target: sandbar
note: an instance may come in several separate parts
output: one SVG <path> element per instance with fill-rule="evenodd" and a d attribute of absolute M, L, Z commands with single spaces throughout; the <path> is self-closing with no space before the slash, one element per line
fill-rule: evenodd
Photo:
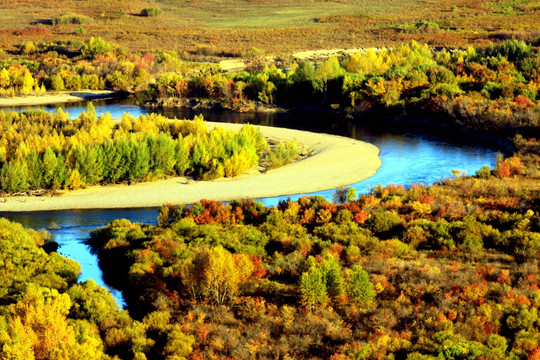
<path fill-rule="evenodd" d="M 125 97 L 126 92 L 121 92 L 110 90 L 87 90 L 83 91 L 63 92 L 56 94 L 49 93 L 41 95 L 18 96 L 9 98 L 0 98 L 0 108 L 7 107 L 36 106 L 39 106 L 86 101 L 101 99 L 105 99 L 121 97 Z"/>
<path fill-rule="evenodd" d="M 374 145 L 346 137 L 281 128 L 258 126 L 266 138 L 281 141 L 296 139 L 298 144 L 309 148 L 313 151 L 310 156 L 279 168 L 262 173 L 254 169 L 236 178 L 228 178 L 211 181 L 194 181 L 184 177 L 174 177 L 163 180 L 129 185 L 124 184 L 100 186 L 93 186 L 86 189 L 67 192 L 60 196 L 33 196 L 7 197 L 0 200 L 0 212 L 18 212 L 60 210 L 159 207 L 165 203 L 180 204 L 191 204 L 203 199 L 223 201 L 245 198 L 256 198 L 307 193 L 331 189 L 352 184 L 373 176 L 382 163 L 379 157 L 380 150 Z M 217 123 L 206 122 L 208 128 L 218 126 L 228 129 L 238 129 L 242 124 Z"/>

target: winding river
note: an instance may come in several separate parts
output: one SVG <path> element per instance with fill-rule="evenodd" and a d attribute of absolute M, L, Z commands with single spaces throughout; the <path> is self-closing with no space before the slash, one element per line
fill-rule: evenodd
<path fill-rule="evenodd" d="M 169 109 L 171 110 L 152 110 L 172 118 L 192 118 L 195 114 L 202 113 L 207 121 L 243 123 L 291 128 L 346 136 L 371 143 L 379 147 L 382 164 L 375 176 L 353 185 L 358 194 L 365 193 L 374 185 L 401 184 L 406 186 L 416 183 L 430 184 L 451 174 L 451 170 L 455 169 L 471 174 L 485 165 L 494 166 L 496 148 L 492 145 L 472 139 L 451 139 L 431 134 L 422 134 L 404 129 L 387 129 L 372 125 L 365 125 L 335 117 L 331 113 L 317 112 L 273 113 L 256 114 Z M 108 286 L 99 267 L 97 258 L 85 243 L 90 231 L 118 218 L 127 218 L 134 222 L 156 223 L 157 209 L 146 209 L 135 209 L 66 211 L 57 211 L 26 213 L 0 213 L 0 215 L 21 223 L 26 227 L 37 229 L 46 228 L 53 222 L 60 228 L 50 231 L 60 246 L 58 252 L 79 262 L 82 267 L 81 281 L 92 279 L 99 284 L 108 288 L 121 306 L 125 306 L 121 292 Z M 133 100 L 97 101 L 93 102 L 97 113 L 109 112 L 112 116 L 119 117 L 126 111 L 135 116 L 152 111 L 141 108 L 134 104 Z M 63 109 L 74 117 L 86 109 L 86 104 L 63 104 Z M 290 196 L 293 200 L 304 195 L 321 195 L 330 200 L 335 190 L 328 190 L 315 193 Z M 273 206 L 286 197 L 259 198 L 266 206 Z M 46 111 L 54 111 L 55 107 L 45 107 Z M 17 108 L 22 111 L 28 108 Z"/>

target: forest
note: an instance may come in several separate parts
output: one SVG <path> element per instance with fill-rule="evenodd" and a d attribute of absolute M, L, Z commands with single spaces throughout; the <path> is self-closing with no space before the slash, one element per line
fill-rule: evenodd
<path fill-rule="evenodd" d="M 265 65 L 260 71 L 210 75 L 205 80 L 207 88 L 201 92 L 200 78 L 167 74 L 160 76 L 146 93 L 161 106 L 173 106 L 183 98 L 204 97 L 219 98 L 222 103 L 230 104 L 231 109 L 249 109 L 252 102 L 273 103 L 284 107 L 307 106 L 322 106 L 334 109 L 342 114 L 362 119 L 371 116 L 377 117 L 383 110 L 387 117 L 418 116 L 426 119 L 425 125 L 471 128 L 504 133 L 518 128 L 538 136 L 537 130 L 540 123 L 540 113 L 538 93 L 540 80 L 540 58 L 537 40 L 534 45 L 516 40 L 510 40 L 503 43 L 482 48 L 469 47 L 465 50 L 435 50 L 414 41 L 398 45 L 393 48 L 354 54 L 341 60 L 334 56 L 319 64 L 304 61 L 289 63 L 285 69 L 278 69 L 275 64 Z M 431 116 L 439 118 L 440 124 L 432 124 Z"/>
<path fill-rule="evenodd" d="M 51 29 L 40 25 L 43 39 L 22 42 L 9 53 L 0 54 L 0 95 L 6 97 L 51 92 L 109 88 L 133 92 L 152 106 L 183 106 L 186 99 L 210 99 L 230 110 L 247 111 L 263 106 L 329 108 L 340 114 L 363 122 L 384 111 L 383 124 L 402 122 L 414 129 L 446 126 L 469 134 L 496 135 L 511 142 L 511 152 L 498 157 L 495 167 L 484 166 L 472 176 L 458 172 L 433 184 L 374 186 L 369 192 L 358 196 L 353 189 L 339 188 L 332 201 L 316 196 L 284 201 L 272 209 L 251 198 L 224 203 L 204 199 L 195 204 L 163 204 L 155 226 L 118 219 L 91 233 L 88 243 L 98 255 L 107 281 L 124 292 L 128 310 L 121 310 L 108 292 L 91 281 L 77 283 L 80 265 L 59 255 L 50 236 L 0 218 L 0 359 L 326 359 L 483 360 L 540 358 L 539 276 L 540 234 L 540 58 L 538 37 L 447 50 L 411 40 L 317 63 L 286 58 L 267 63 L 264 52 L 252 48 L 244 54 L 252 60 L 245 71 L 225 73 L 214 63 L 186 61 L 186 53 L 174 50 L 127 50 L 97 36 L 84 36 L 84 29 L 100 28 L 93 21 L 74 14 L 51 19 L 53 31 L 78 31 L 76 39 L 50 41 Z M 295 144 L 281 144 L 273 150 L 257 128 L 246 126 L 237 133 L 207 129 L 202 119 L 170 121 L 156 114 L 134 118 L 128 115 L 116 122 L 108 115 L 97 116 L 91 107 L 73 121 L 63 112 L 0 112 L 0 192 L 7 194 L 76 189 L 96 184 L 131 183 L 178 175 L 207 179 L 235 175 L 265 160 L 278 165 L 296 157 Z M 338 14 L 321 17 L 316 24 L 341 23 L 353 28 L 361 21 L 371 21 L 371 31 L 396 31 L 408 40 L 419 33 L 433 35 L 442 22 L 361 17 Z M 480 8 L 463 1 L 454 10 L 444 1 L 452 27 L 471 18 L 450 16 L 459 12 L 476 13 L 483 22 L 493 13 L 508 12 L 514 20 L 535 14 L 534 2 L 504 1 Z M 170 16 L 172 5 L 165 2 L 162 11 L 154 7 L 136 8 L 140 22 Z M 131 19 L 128 12 L 114 19 L 104 11 L 103 22 Z M 244 31 L 262 38 L 267 32 L 252 28 Z"/>
<path fill-rule="evenodd" d="M 193 100 L 198 106 L 241 111 L 255 111 L 267 108 L 323 107 L 332 109 L 342 115 L 364 120 L 384 111 L 388 118 L 413 117 L 423 119 L 423 126 L 447 126 L 496 132 L 506 136 L 506 132 L 517 130 L 538 138 L 540 119 L 539 99 L 540 70 L 539 39 L 528 42 L 514 39 L 484 47 L 469 47 L 464 50 L 435 49 L 413 41 L 396 45 L 390 49 L 369 50 L 338 59 L 334 56 L 320 63 L 290 59 L 269 62 L 260 56 L 253 59 L 246 71 L 224 73 L 217 64 L 186 62 L 175 51 L 162 51 L 131 53 L 113 46 L 100 38 L 90 38 L 82 42 L 76 41 L 49 43 L 23 43 L 20 50 L 21 56 L 0 61 L 0 94 L 11 96 L 54 91 L 109 88 L 135 92 L 141 102 L 153 107 L 187 106 Z"/>
<path fill-rule="evenodd" d="M 128 312 L 119 308 L 111 294 L 91 280 L 81 283 L 76 282 L 81 269 L 79 264 L 56 253 L 54 244 L 46 232 L 24 229 L 22 225 L 0 218 L 0 274 L 2 278 L 0 285 L 0 358 L 17 360 L 26 359 L 71 359 L 90 360 L 119 359 L 114 354 L 124 353 L 128 349 L 136 355 L 128 358 L 139 359 L 145 358 L 137 355 L 138 350 L 152 347 L 154 341 L 147 334 L 148 322 L 132 320 Z M 187 354 L 191 347 L 192 340 L 171 325 L 167 338 L 163 338 L 170 359 Z M 185 345 L 184 351 L 178 347 L 181 343 Z"/>
<path fill-rule="evenodd" d="M 535 359 L 540 350 L 539 286 L 540 222 L 539 155 L 540 143 L 533 139 L 526 140 L 519 136 L 514 139 L 518 150 L 513 157 L 499 159 L 495 168 L 484 167 L 473 176 L 457 174 L 430 186 L 414 185 L 408 188 L 398 185 L 374 187 L 368 194 L 357 196 L 352 189 L 337 190 L 332 203 L 318 196 L 283 202 L 271 209 L 254 200 L 242 200 L 224 204 L 204 199 L 191 206 L 167 204 L 161 208 L 156 226 L 117 220 L 91 234 L 90 244 L 97 249 L 104 270 L 114 285 L 122 289 L 132 313 L 145 319 L 155 318 L 151 333 L 165 335 L 171 323 L 178 324 L 182 333 L 190 339 L 191 359 L 315 358 L 335 359 Z M 157 341 L 144 354 L 150 358 L 166 349 L 165 343 Z"/>
<path fill-rule="evenodd" d="M 98 252 L 107 278 L 124 291 L 130 312 L 120 310 L 108 292 L 91 281 L 76 284 L 80 265 L 57 254 L 48 234 L 25 229 L 4 219 L 0 220 L 0 272 L 4 280 L 0 286 L 0 356 L 4 359 L 251 359 L 255 358 L 386 359 L 534 359 L 540 350 L 539 289 L 538 257 L 540 250 L 539 141 L 518 136 L 514 140 L 518 150 L 512 158 L 500 158 L 495 168 L 483 167 L 474 177 L 457 174 L 430 186 L 414 185 L 407 189 L 398 185 L 374 187 L 368 194 L 357 196 L 353 190 L 343 188 L 335 193 L 333 203 L 317 196 L 282 202 L 272 209 L 248 198 L 226 204 L 203 200 L 191 206 L 167 204 L 161 208 L 156 226 L 117 220 L 93 233 L 88 243 Z"/>
<path fill-rule="evenodd" d="M 34 193 L 46 190 L 53 191 L 64 189 L 74 190 L 97 184 L 130 183 L 159 179 L 169 176 L 190 176 L 198 180 L 207 180 L 238 175 L 260 163 L 267 169 L 283 165 L 297 158 L 300 151 L 294 141 L 276 144 L 270 147 L 260 130 L 250 125 L 245 125 L 238 131 L 227 131 L 218 127 L 209 131 L 201 115 L 192 120 L 171 120 L 156 114 L 145 115 L 135 118 L 126 113 L 116 124 L 109 114 L 97 116 L 90 103 L 88 111 L 81 114 L 73 121 L 60 109 L 53 114 L 44 111 L 14 112 L 0 112 L 0 193 Z"/>

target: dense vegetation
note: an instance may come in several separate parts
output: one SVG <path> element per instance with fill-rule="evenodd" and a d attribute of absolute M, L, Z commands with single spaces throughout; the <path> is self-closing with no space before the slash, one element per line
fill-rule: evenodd
<path fill-rule="evenodd" d="M 522 41 L 510 40 L 499 45 L 491 45 L 485 48 L 471 48 L 461 51 L 435 51 L 415 42 L 399 45 L 391 49 L 354 54 L 340 62 L 335 56 L 317 65 L 309 62 L 292 62 L 286 70 L 279 70 L 274 64 L 259 71 L 205 76 L 202 87 L 200 78 L 169 73 L 160 76 L 147 93 L 164 107 L 180 103 L 182 98 L 201 97 L 217 98 L 229 104 L 231 108 L 248 108 L 251 101 L 274 103 L 285 106 L 325 106 L 340 109 L 345 113 L 357 116 L 374 113 L 379 121 L 381 109 L 389 116 L 412 114 L 428 118 L 428 125 L 438 126 L 452 124 L 464 128 L 504 131 L 519 128 L 525 131 L 537 131 L 540 124 L 540 99 L 538 95 L 540 80 L 540 57 L 538 49 Z M 438 114 L 436 124 L 428 115 Z"/>
<path fill-rule="evenodd" d="M 264 166 L 271 168 L 295 159 L 299 152 L 295 142 L 279 144 L 271 149 L 259 129 L 246 124 L 238 131 L 227 131 L 218 127 L 208 131 L 201 115 L 193 120 L 173 121 L 155 114 L 134 118 L 126 113 L 116 125 L 108 114 L 97 117 L 91 107 L 87 113 L 83 113 L 73 121 L 60 109 L 54 115 L 40 110 L 23 113 L 0 112 L 0 192 L 9 193 L 31 190 L 54 189 L 77 189 L 88 185 L 127 182 L 131 183 L 162 178 L 167 176 L 186 175 L 205 180 L 223 177 L 233 177 L 257 165 L 264 155 Z"/>
<path fill-rule="evenodd" d="M 164 350 L 154 358 L 179 359 L 190 352 L 193 339 L 181 333 L 178 325 L 167 325 L 157 317 L 150 317 L 142 321 L 134 321 L 127 312 L 119 308 L 111 294 L 91 280 L 76 284 L 81 267 L 75 261 L 67 259 L 53 252 L 48 234 L 25 229 L 20 225 L 0 218 L 0 274 L 2 278 L 0 285 L 0 358 L 16 360 L 26 359 L 45 360 L 68 359 L 72 360 L 145 359 L 144 353 L 151 353 L 147 349 L 155 350 L 157 342 Z M 166 332 L 159 334 L 152 331 L 154 324 L 160 324 Z"/>
<path fill-rule="evenodd" d="M 354 191 L 337 191 L 334 204 L 320 197 L 301 198 L 297 201 L 284 201 L 274 208 L 267 208 L 252 199 L 225 204 L 204 200 L 190 207 L 167 205 L 161 208 L 156 227 L 118 219 L 93 233 L 90 242 L 97 249 L 105 271 L 124 290 L 130 309 L 140 317 L 162 319 L 161 323 L 154 323 L 156 333 L 166 333 L 170 323 L 179 324 L 181 331 L 193 340 L 191 359 L 234 358 L 409 359 L 534 359 L 540 348 L 539 294 L 540 212 L 540 143 L 534 139 L 526 140 L 519 136 L 514 140 L 520 150 L 512 158 L 499 158 L 495 170 L 484 167 L 474 176 L 455 176 L 428 187 L 416 185 L 406 189 L 398 185 L 376 187 L 356 200 Z"/>
<path fill-rule="evenodd" d="M 48 236 L 0 219 L 0 359 L 254 359 L 258 358 L 403 359 L 536 359 L 540 357 L 539 279 L 540 231 L 539 80 L 539 0 L 328 1 L 324 0 L 226 1 L 66 1 L 13 0 L 0 7 L 0 97 L 63 91 L 113 89 L 141 92 L 160 106 L 187 106 L 189 99 L 212 99 L 214 104 L 237 110 L 254 110 L 256 102 L 289 106 L 328 106 L 354 117 L 383 111 L 391 116 L 422 115 L 428 125 L 452 124 L 463 128 L 523 134 L 514 138 L 518 150 L 512 157 L 498 159 L 496 169 L 482 168 L 475 177 L 457 176 L 427 187 L 379 186 L 357 199 L 353 191 L 339 191 L 333 203 L 317 197 L 284 202 L 272 210 L 250 199 L 224 204 L 204 200 L 190 207 L 167 205 L 161 209 L 157 227 L 117 220 L 92 235 L 91 243 L 99 253 L 106 273 L 125 292 L 135 320 L 115 305 L 111 295 L 91 281 L 76 285 L 79 265 L 56 254 Z M 125 118 L 116 126 L 108 116 L 95 117 L 91 110 L 72 123 L 61 111 L 52 116 L 37 112 L 22 114 L 0 113 L 0 190 L 10 192 L 32 189 L 76 188 L 95 183 L 141 181 L 179 173 L 204 178 L 231 174 L 259 158 L 264 143 L 252 127 L 235 135 L 218 130 L 207 131 L 200 121 L 167 123 L 161 117 Z M 285 57 L 301 49 L 389 47 L 314 64 Z M 245 58 L 249 71 L 224 75 L 215 63 L 221 59 Z M 277 165 L 295 153 L 294 146 L 281 145 L 268 158 Z M 430 47 L 470 48 L 466 50 L 436 50 Z M 278 54 L 284 58 L 269 60 L 264 54 Z"/>
<path fill-rule="evenodd" d="M 84 41 L 73 40 L 69 41 L 39 42 L 33 41 L 23 42 L 18 51 L 22 58 L 7 58 L 0 61 L 0 96 L 9 96 L 35 94 L 42 94 L 48 91 L 56 92 L 66 90 L 74 91 L 112 89 L 134 91 L 139 91 L 146 88 L 153 75 L 169 71 L 193 74 L 215 71 L 217 65 L 194 63 L 187 63 L 180 60 L 175 52 L 160 51 L 131 54 L 116 48 L 109 43 L 100 38 L 89 37 Z"/>
<path fill-rule="evenodd" d="M 138 92 L 141 101 L 147 101 L 150 106 L 194 106 L 249 111 L 260 109 L 259 104 L 276 104 L 284 107 L 305 106 L 322 106 L 335 109 L 346 115 L 359 117 L 384 111 L 391 117 L 406 115 L 424 119 L 426 124 L 433 126 L 451 125 L 461 128 L 470 128 L 503 132 L 518 129 L 537 137 L 540 120 L 540 57 L 537 39 L 533 43 L 511 40 L 482 48 L 469 47 L 465 50 L 431 49 L 414 41 L 397 45 L 391 49 L 370 50 L 343 58 L 332 57 L 318 65 L 307 61 L 284 60 L 280 62 L 270 62 L 257 55 L 249 71 L 225 74 L 217 65 L 186 62 L 175 52 L 159 51 L 131 54 L 114 47 L 100 38 L 90 38 L 83 42 L 76 41 L 48 43 L 26 42 L 21 45 L 20 51 L 29 58 L 9 59 L 0 62 L 0 94 L 7 96 L 53 91 L 109 88 Z"/>

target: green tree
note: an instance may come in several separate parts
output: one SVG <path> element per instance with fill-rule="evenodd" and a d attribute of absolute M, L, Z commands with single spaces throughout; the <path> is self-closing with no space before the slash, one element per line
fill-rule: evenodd
<path fill-rule="evenodd" d="M 332 298 L 337 298 L 344 294 L 344 283 L 343 279 L 341 275 L 341 267 L 336 259 L 332 256 L 328 255 L 322 263 L 322 270 L 328 295 Z"/>
<path fill-rule="evenodd" d="M 325 306 L 328 300 L 328 296 L 326 288 L 325 277 L 323 271 L 317 266 L 314 258 L 309 256 L 308 262 L 309 266 L 308 271 L 302 273 L 300 280 L 301 301 L 302 305 L 310 311 L 314 311 L 317 306 Z"/>
<path fill-rule="evenodd" d="M 152 136 L 147 136 L 147 141 L 150 159 L 150 170 L 157 174 L 160 176 L 172 174 L 175 163 L 175 143 L 173 139 L 162 133 L 156 137 Z"/>
<path fill-rule="evenodd" d="M 48 187 L 52 189 L 55 178 L 55 176 L 59 162 L 57 157 L 54 151 L 49 147 L 47 147 L 44 153 L 42 162 L 42 166 L 43 182 L 44 186 Z"/>
<path fill-rule="evenodd" d="M 189 152 L 187 151 L 186 146 L 184 139 L 180 136 L 176 141 L 175 152 L 175 170 L 178 175 L 184 175 L 190 166 Z"/>
<path fill-rule="evenodd" d="M 369 279 L 369 276 L 366 271 L 364 271 L 360 265 L 355 265 L 352 269 L 349 276 L 347 283 L 347 293 L 350 300 L 355 304 L 360 307 L 366 307 L 372 302 L 375 297 L 375 293 L 374 288 L 372 284 Z"/>
<path fill-rule="evenodd" d="M 104 177 L 107 181 L 114 182 L 124 180 L 131 166 L 130 162 L 132 158 L 131 152 L 132 148 L 125 137 L 121 137 L 121 138 L 109 141 L 104 145 L 103 151 L 105 159 L 103 173 Z"/>
<path fill-rule="evenodd" d="M 65 160 L 64 156 L 62 154 L 58 154 L 56 167 L 53 174 L 52 187 L 54 189 L 59 189 L 63 187 L 67 186 L 68 182 L 69 182 L 68 171 Z"/>
<path fill-rule="evenodd" d="M 139 145 L 134 140 L 131 144 L 132 148 L 133 148 L 132 153 L 131 167 L 129 173 L 129 179 L 133 181 L 139 181 L 143 180 L 148 173 L 149 169 L 150 156 L 148 147 L 146 142 L 142 141 Z"/>
<path fill-rule="evenodd" d="M 91 185 L 97 183 L 103 179 L 103 166 L 101 152 L 98 147 L 92 146 L 86 146 L 79 145 L 73 154 L 74 169 L 78 171 L 82 180 L 83 180 L 85 184 Z"/>
<path fill-rule="evenodd" d="M 39 156 L 33 149 L 26 159 L 27 166 L 28 182 L 30 189 L 38 189 L 42 188 L 44 184 L 43 179 L 43 169 L 42 162 Z"/>
<path fill-rule="evenodd" d="M 14 161 L 10 162 L 4 163 L 0 172 L 0 188 L 7 192 L 16 192 L 24 190 L 28 187 L 27 180 L 27 173 L 26 164 L 21 161 Z"/>
<path fill-rule="evenodd" d="M 80 49 L 81 53 L 84 57 L 93 57 L 99 55 L 106 54 L 112 50 L 112 45 L 108 43 L 100 37 L 92 37 L 85 41 Z"/>

